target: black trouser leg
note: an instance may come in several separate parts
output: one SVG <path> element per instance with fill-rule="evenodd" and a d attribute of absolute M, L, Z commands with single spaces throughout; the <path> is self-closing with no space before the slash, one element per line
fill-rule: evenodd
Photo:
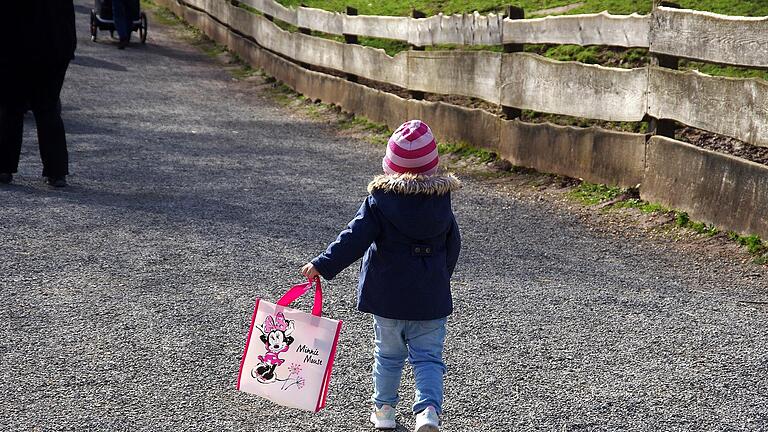
<path fill-rule="evenodd" d="M 22 143 L 23 130 L 24 102 L 19 103 L 5 103 L 0 106 L 0 173 L 17 173 Z"/>
<path fill-rule="evenodd" d="M 37 87 L 32 92 L 31 104 L 37 126 L 40 154 L 43 165 L 43 176 L 55 178 L 64 176 L 68 174 L 68 154 L 64 127 L 61 115 L 60 94 L 68 64 L 47 67 L 42 70 L 36 80 Z"/>
<path fill-rule="evenodd" d="M 68 154 L 64 127 L 60 112 L 60 102 L 54 106 L 33 111 L 35 116 L 37 127 L 40 154 L 43 165 L 43 171 L 42 175 L 45 177 L 62 177 L 68 174 Z"/>
<path fill-rule="evenodd" d="M 0 67 L 0 173 L 16 173 L 18 168 L 23 132 L 23 117 L 26 110 L 26 102 L 24 90 L 27 80 L 27 74 L 23 67 L 3 63 Z"/>
<path fill-rule="evenodd" d="M 132 29 L 132 11 L 128 0 L 113 0 L 113 14 L 114 24 L 119 36 L 120 40 L 124 42 L 129 42 L 131 37 Z"/>

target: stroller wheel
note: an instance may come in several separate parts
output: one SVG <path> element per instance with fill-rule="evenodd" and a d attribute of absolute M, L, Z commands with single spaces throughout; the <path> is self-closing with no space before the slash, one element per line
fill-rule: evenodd
<path fill-rule="evenodd" d="M 91 10 L 90 15 L 90 23 L 91 39 L 92 41 L 96 41 L 97 37 L 97 31 L 98 31 L 96 14 L 94 10 Z"/>
<path fill-rule="evenodd" d="M 141 12 L 140 17 L 141 25 L 140 23 L 139 32 L 140 40 L 142 44 L 145 44 L 146 42 L 148 30 L 148 22 L 146 14 L 143 12 Z"/>

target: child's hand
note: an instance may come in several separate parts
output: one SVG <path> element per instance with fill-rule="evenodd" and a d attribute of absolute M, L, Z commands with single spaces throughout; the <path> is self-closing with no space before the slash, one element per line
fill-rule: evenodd
<path fill-rule="evenodd" d="M 316 269 L 312 263 L 308 263 L 301 268 L 301 273 L 305 276 L 310 279 L 314 279 L 316 277 L 320 275 L 320 274 Z"/>

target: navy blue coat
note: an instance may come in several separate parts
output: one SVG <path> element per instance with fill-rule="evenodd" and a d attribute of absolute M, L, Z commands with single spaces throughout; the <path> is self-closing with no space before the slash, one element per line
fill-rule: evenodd
<path fill-rule="evenodd" d="M 428 320 L 448 316 L 452 311 L 450 280 L 458 259 L 460 248 L 460 233 L 452 211 L 450 192 L 461 187 L 459 182 L 453 175 L 424 177 L 406 174 L 399 176 L 377 176 L 368 187 L 369 194 L 355 217 L 326 250 L 311 262 L 325 279 L 331 280 L 342 270 L 363 256 L 357 295 L 359 310 L 392 319 L 413 320 Z"/>

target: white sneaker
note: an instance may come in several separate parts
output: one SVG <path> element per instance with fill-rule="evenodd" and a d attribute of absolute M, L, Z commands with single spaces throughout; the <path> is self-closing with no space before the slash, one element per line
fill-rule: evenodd
<path fill-rule="evenodd" d="M 380 429 L 396 429 L 395 410 L 392 406 L 384 404 L 380 409 L 374 405 L 374 409 L 370 417 L 370 421 L 374 424 L 375 428 Z"/>
<path fill-rule="evenodd" d="M 440 420 L 438 415 L 434 407 L 430 406 L 424 410 L 417 414 L 415 422 L 415 432 L 439 432 L 439 428 Z"/>

